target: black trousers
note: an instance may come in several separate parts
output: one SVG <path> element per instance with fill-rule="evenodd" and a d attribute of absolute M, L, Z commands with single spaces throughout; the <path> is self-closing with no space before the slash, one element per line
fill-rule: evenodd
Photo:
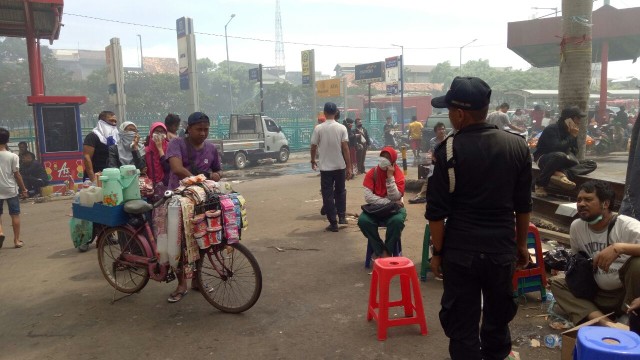
<path fill-rule="evenodd" d="M 579 163 L 574 157 L 571 157 L 565 153 L 561 152 L 553 152 L 541 156 L 538 161 L 538 166 L 540 170 L 540 173 L 536 180 L 536 185 L 546 187 L 549 183 L 551 176 L 553 176 L 556 171 L 567 172 L 565 171 Z"/>
<path fill-rule="evenodd" d="M 345 168 L 340 170 L 328 171 L 321 171 L 321 190 L 323 201 L 323 207 L 327 218 L 331 224 L 336 224 L 337 222 L 336 216 L 344 217 L 346 210 L 346 190 L 345 186 L 346 176 Z"/>
<path fill-rule="evenodd" d="M 579 161 L 572 155 L 561 152 L 553 152 L 541 156 L 538 161 L 538 167 L 541 169 L 540 174 L 536 180 L 536 185 L 544 187 L 548 185 L 551 177 L 557 170 L 565 173 L 570 180 L 575 181 L 576 176 L 589 174 L 597 168 L 597 163 L 592 160 L 583 160 Z"/>
<path fill-rule="evenodd" d="M 513 298 L 512 279 L 515 267 L 515 256 L 507 254 L 485 254 L 447 249 L 443 255 L 443 277 L 444 292 L 441 302 L 440 321 L 446 335 L 450 338 L 449 351 L 452 360 L 456 360 L 505 359 L 511 351 L 511 339 L 508 325 L 517 312 L 517 305 Z M 481 296 L 484 303 L 481 309 Z M 481 314 L 483 322 L 480 326 Z"/>

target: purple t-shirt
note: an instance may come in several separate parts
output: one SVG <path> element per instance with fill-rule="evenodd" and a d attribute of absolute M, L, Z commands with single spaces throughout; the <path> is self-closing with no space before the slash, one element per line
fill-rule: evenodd
<path fill-rule="evenodd" d="M 185 138 L 174 138 L 168 145 L 166 155 L 168 159 L 175 157 L 182 159 L 182 163 L 184 167 L 195 175 L 203 173 L 208 177 L 211 171 L 217 172 L 221 170 L 221 165 L 217 150 L 213 144 L 205 141 L 204 146 L 198 150 L 189 144 Z M 179 178 L 171 171 L 168 188 L 173 190 L 179 186 Z M 188 152 L 187 146 L 191 147 Z"/>

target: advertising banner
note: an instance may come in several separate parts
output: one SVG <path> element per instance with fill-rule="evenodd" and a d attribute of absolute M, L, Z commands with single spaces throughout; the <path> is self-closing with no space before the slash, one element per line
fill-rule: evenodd
<path fill-rule="evenodd" d="M 332 97 L 336 97 L 341 96 L 341 81 L 340 77 L 335 79 L 316 81 L 317 92 L 317 96 L 323 98 Z"/>

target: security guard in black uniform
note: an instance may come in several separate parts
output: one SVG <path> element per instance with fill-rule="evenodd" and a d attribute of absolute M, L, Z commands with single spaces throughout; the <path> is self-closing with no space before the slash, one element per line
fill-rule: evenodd
<path fill-rule="evenodd" d="M 528 147 L 522 137 L 507 132 L 485 122 L 490 100 L 491 90 L 487 83 L 477 77 L 455 77 L 446 95 L 432 99 L 431 103 L 434 108 L 448 108 L 450 121 L 457 132 L 442 142 L 435 152 L 434 175 L 429 179 L 426 216 L 429 221 L 434 252 L 430 266 L 435 275 L 443 277 L 444 292 L 441 301 L 440 320 L 446 335 L 450 338 L 449 352 L 452 360 L 505 359 L 511 351 L 511 340 L 508 325 L 516 314 L 517 306 L 513 298 L 512 279 L 515 268 L 527 266 L 529 258 L 526 242 L 531 209 L 532 160 Z M 478 325 L 482 314 L 482 326 Z"/>

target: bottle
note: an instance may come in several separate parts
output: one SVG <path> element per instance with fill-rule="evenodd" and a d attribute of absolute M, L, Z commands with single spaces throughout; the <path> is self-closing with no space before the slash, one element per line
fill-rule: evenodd
<path fill-rule="evenodd" d="M 544 341 L 546 347 L 551 348 L 561 348 L 562 344 L 562 340 L 560 336 L 556 334 L 549 334 L 545 336 Z"/>

